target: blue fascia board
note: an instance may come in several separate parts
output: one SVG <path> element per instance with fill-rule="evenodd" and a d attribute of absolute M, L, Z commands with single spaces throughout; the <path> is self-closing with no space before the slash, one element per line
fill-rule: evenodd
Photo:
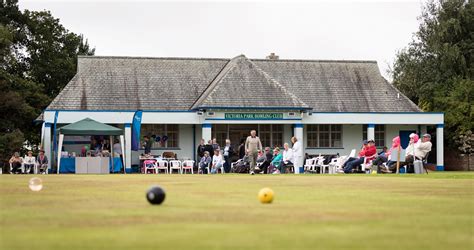
<path fill-rule="evenodd" d="M 440 114 L 444 115 L 444 112 L 321 112 L 315 111 L 310 113 L 315 114 Z"/>
<path fill-rule="evenodd" d="M 300 121 L 303 119 L 299 118 L 290 118 L 274 119 L 270 118 L 262 119 L 246 119 L 242 118 L 240 119 L 236 118 L 232 119 L 218 118 L 208 118 L 204 119 L 207 121 L 218 120 L 237 121 L 235 120 L 242 121 L 253 121 L 270 120 L 278 121 L 289 120 L 293 120 Z"/>
<path fill-rule="evenodd" d="M 209 109 L 220 110 L 312 110 L 312 108 L 298 107 L 234 107 L 216 106 L 203 106 L 199 107 L 192 110 L 205 110 Z"/>
<path fill-rule="evenodd" d="M 55 111 L 64 112 L 135 112 L 139 110 L 50 110 L 46 109 L 43 111 L 48 112 L 57 112 Z M 159 113 L 195 113 L 195 111 L 191 110 L 141 110 L 142 112 Z"/>

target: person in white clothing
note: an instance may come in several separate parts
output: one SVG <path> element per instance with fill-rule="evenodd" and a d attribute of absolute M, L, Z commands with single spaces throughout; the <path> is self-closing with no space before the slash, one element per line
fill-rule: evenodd
<path fill-rule="evenodd" d="M 121 157 L 122 155 L 122 150 L 121 145 L 119 141 L 119 140 L 116 139 L 114 145 L 113 144 L 113 149 L 114 157 Z"/>
<path fill-rule="evenodd" d="M 292 137 L 291 140 L 293 144 L 292 150 L 293 152 L 293 158 L 294 172 L 295 174 L 299 174 L 300 167 L 303 167 L 303 163 L 304 157 L 302 144 L 296 137 Z"/>
<path fill-rule="evenodd" d="M 222 167 L 223 167 L 224 161 L 223 157 L 220 153 L 220 151 L 219 149 L 215 149 L 214 152 L 214 154 L 212 158 L 212 163 L 211 174 L 214 174 L 218 172 L 216 171 Z"/>
<path fill-rule="evenodd" d="M 282 153 L 282 162 L 280 171 L 281 173 L 285 173 L 287 169 L 290 165 L 293 165 L 294 159 L 293 154 L 293 150 L 290 148 L 288 143 L 284 143 L 284 149 Z"/>
<path fill-rule="evenodd" d="M 36 158 L 32 155 L 32 151 L 28 151 L 27 155 L 24 158 L 24 162 L 23 160 L 24 166 L 24 173 L 28 174 L 29 173 L 34 173 L 34 169 L 36 161 Z"/>

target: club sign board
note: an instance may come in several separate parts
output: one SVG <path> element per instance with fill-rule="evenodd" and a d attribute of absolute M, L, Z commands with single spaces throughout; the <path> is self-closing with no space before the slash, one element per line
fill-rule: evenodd
<path fill-rule="evenodd" d="M 283 113 L 225 113 L 225 119 L 234 120 L 274 120 L 283 119 Z"/>

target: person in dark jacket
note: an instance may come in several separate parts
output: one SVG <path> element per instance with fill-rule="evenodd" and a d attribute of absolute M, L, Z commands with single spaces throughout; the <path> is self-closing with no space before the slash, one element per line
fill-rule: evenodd
<path fill-rule="evenodd" d="M 225 162 L 224 163 L 224 171 L 227 173 L 229 173 L 231 168 L 231 157 L 232 157 L 234 153 L 234 149 L 232 145 L 231 146 L 231 141 L 228 139 L 225 140 L 226 144 L 223 149 L 223 154 Z"/>
<path fill-rule="evenodd" d="M 239 153 L 239 159 L 243 159 L 246 154 L 245 147 L 245 139 L 242 139 L 241 141 L 238 149 Z"/>
<path fill-rule="evenodd" d="M 270 164 L 273 158 L 273 155 L 271 149 L 268 147 L 267 146 L 264 150 L 265 160 L 260 167 L 261 171 L 261 173 L 266 174 L 267 172 L 268 167 Z"/>
<path fill-rule="evenodd" d="M 213 157 L 214 153 L 214 149 L 212 145 L 212 140 L 209 140 L 207 144 L 204 147 L 206 152 L 207 151 L 208 151 L 211 158 Z"/>
<path fill-rule="evenodd" d="M 198 162 L 204 155 L 205 150 L 206 152 L 205 144 L 205 140 L 203 139 L 201 139 L 200 143 L 197 148 Z"/>
<path fill-rule="evenodd" d="M 146 154 L 146 155 L 151 153 L 152 142 L 148 136 L 144 136 L 144 154 Z"/>
<path fill-rule="evenodd" d="M 48 159 L 44 153 L 46 152 L 44 150 L 40 150 L 39 153 L 39 154 L 36 160 L 37 160 L 38 167 L 39 169 L 39 173 L 46 173 L 46 172 L 48 168 Z"/>

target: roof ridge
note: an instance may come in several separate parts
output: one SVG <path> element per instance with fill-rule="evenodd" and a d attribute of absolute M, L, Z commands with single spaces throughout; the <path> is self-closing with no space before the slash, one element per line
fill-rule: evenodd
<path fill-rule="evenodd" d="M 377 61 L 375 60 L 357 60 L 353 59 L 347 60 L 342 59 L 340 60 L 320 59 L 268 59 L 255 58 L 249 60 L 256 61 L 262 61 L 281 62 L 323 62 L 332 63 L 330 62 L 337 63 L 376 63 L 377 65 Z"/>
<path fill-rule="evenodd" d="M 202 102 L 202 99 L 208 95 L 215 87 L 218 77 L 220 80 L 219 76 L 223 74 L 224 71 L 232 61 L 232 59 L 228 61 L 218 73 L 211 81 L 206 88 L 201 94 L 193 103 L 190 108 L 191 109 L 198 108 L 194 106 Z M 228 72 L 229 69 L 225 71 Z"/>
<path fill-rule="evenodd" d="M 232 60 L 233 58 L 208 57 L 163 57 L 141 56 L 117 56 L 95 55 L 92 56 L 88 55 L 78 55 L 78 58 L 99 59 L 148 59 L 171 60 Z M 377 60 L 365 60 L 347 59 L 349 60 L 342 59 L 338 60 L 324 59 L 280 59 L 274 60 L 276 59 L 254 58 L 246 58 L 252 61 L 260 61 L 283 62 L 324 62 L 347 63 L 377 63 Z M 235 57 L 234 58 L 240 57 L 241 56 L 246 56 L 242 54 Z"/>
<path fill-rule="evenodd" d="M 294 101 L 298 102 L 304 106 L 309 107 L 309 105 L 308 105 L 299 98 L 297 96 L 287 89 L 280 83 L 275 79 L 272 77 L 265 71 L 259 67 L 249 59 L 247 58 L 248 61 L 261 73 L 267 78 L 271 80 L 277 87 L 281 89 L 284 93 L 289 95 L 293 100 Z"/>
<path fill-rule="evenodd" d="M 139 56 L 99 56 L 93 55 L 95 56 L 83 55 L 78 55 L 78 58 L 95 59 L 147 59 L 168 60 L 231 60 L 228 58 L 217 58 L 209 57 L 211 58 L 199 57 L 151 57 L 147 56 L 143 57 Z"/>
<path fill-rule="evenodd" d="M 200 97 L 195 101 L 191 107 L 191 109 L 197 109 L 219 86 L 218 84 L 234 67 L 238 65 L 238 60 L 243 60 L 247 62 L 252 65 L 258 73 L 262 75 L 269 83 L 274 85 L 274 87 L 280 90 L 283 94 L 288 96 L 291 98 L 291 102 L 294 104 L 300 105 L 304 107 L 309 107 L 308 105 L 287 89 L 275 79 L 266 72 L 259 67 L 248 58 L 244 55 L 240 55 L 235 57 L 230 60 L 213 80 Z"/>

